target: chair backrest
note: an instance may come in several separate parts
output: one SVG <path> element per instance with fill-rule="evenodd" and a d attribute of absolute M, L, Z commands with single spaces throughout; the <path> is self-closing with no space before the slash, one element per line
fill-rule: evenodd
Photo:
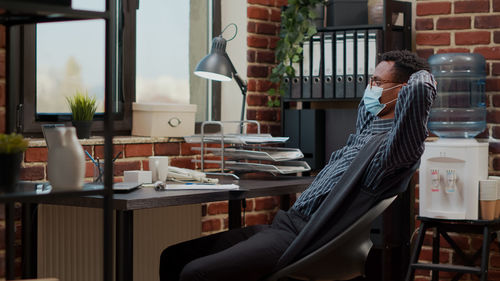
<path fill-rule="evenodd" d="M 266 281 L 276 280 L 281 277 L 288 276 L 300 279 L 317 280 L 348 280 L 364 274 L 365 264 L 367 256 L 373 244 L 370 239 L 371 223 L 394 201 L 397 196 L 383 200 L 373 207 L 353 224 L 339 235 L 315 251 L 275 273 L 266 279 Z"/>

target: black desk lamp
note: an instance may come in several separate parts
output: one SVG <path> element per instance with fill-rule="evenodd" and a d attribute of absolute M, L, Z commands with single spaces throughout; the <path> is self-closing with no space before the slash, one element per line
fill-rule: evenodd
<path fill-rule="evenodd" d="M 240 89 L 243 97 L 241 116 L 241 121 L 244 121 L 247 87 L 246 82 L 242 80 L 226 52 L 226 48 L 227 40 L 223 38 L 222 34 L 213 39 L 211 53 L 205 56 L 197 65 L 194 72 L 195 75 L 208 79 L 218 81 L 230 81 L 233 77 Z"/>

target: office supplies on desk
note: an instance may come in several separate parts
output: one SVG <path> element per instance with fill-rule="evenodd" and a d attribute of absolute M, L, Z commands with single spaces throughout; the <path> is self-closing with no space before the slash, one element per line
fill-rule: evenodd
<path fill-rule="evenodd" d="M 312 98 L 322 98 L 322 88 L 321 69 L 323 68 L 321 65 L 321 59 L 322 55 L 321 50 L 322 50 L 321 43 L 321 38 L 318 36 L 314 36 L 312 39 L 312 94 Z"/>
<path fill-rule="evenodd" d="M 365 52 L 365 34 L 362 30 L 361 32 L 357 33 L 356 60 L 356 98 L 361 98 L 363 97 L 366 86 L 365 67 L 366 63 Z"/>
<path fill-rule="evenodd" d="M 239 189 L 239 186 L 235 184 L 216 184 L 196 183 L 174 184 L 170 184 L 159 181 L 155 183 L 154 182 L 154 186 L 155 190 L 159 191 L 176 190 L 232 190 Z"/>
<path fill-rule="evenodd" d="M 337 32 L 335 35 L 336 56 L 335 87 L 335 98 L 344 98 L 345 96 L 344 90 L 345 86 L 344 79 L 345 74 L 344 69 L 345 71 L 344 62 L 345 58 L 344 54 L 345 50 L 345 39 L 344 32 Z"/>
<path fill-rule="evenodd" d="M 311 96 L 311 51 L 312 53 L 311 46 L 311 41 L 307 41 L 303 43 L 303 51 L 302 72 L 302 98 L 310 98 Z"/>
<path fill-rule="evenodd" d="M 355 98 L 355 84 L 354 71 L 355 67 L 354 63 L 355 59 L 354 54 L 355 56 L 354 42 L 355 38 L 354 37 L 354 31 L 349 31 L 344 35 L 346 36 L 345 43 L 345 58 L 346 62 L 345 75 L 345 98 Z"/>
<path fill-rule="evenodd" d="M 324 40 L 324 70 L 325 68 L 324 75 L 324 98 L 333 98 L 334 96 L 333 79 L 334 81 L 333 74 L 333 38 L 332 34 L 326 34 Z"/>

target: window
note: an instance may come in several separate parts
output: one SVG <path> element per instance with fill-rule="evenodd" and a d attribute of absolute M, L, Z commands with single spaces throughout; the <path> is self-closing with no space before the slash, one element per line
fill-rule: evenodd
<path fill-rule="evenodd" d="M 118 71 L 118 93 L 115 98 L 116 118 L 114 126 L 117 134 L 129 134 L 131 129 L 132 103 L 137 95 L 137 101 L 158 100 L 168 102 L 193 103 L 198 105 L 197 121 L 207 120 L 209 104 L 214 117 L 221 107 L 210 105 L 217 104 L 217 95 L 209 98 L 207 93 L 217 92 L 218 83 L 209 84 L 207 80 L 193 76 L 192 71 L 200 59 L 208 53 L 211 39 L 209 33 L 212 28 L 211 19 L 220 17 L 216 7 L 220 10 L 220 0 L 207 1 L 203 0 L 180 1 L 170 0 L 123 0 L 118 2 L 116 19 L 120 28 L 117 37 Z M 79 90 L 96 96 L 100 104 L 99 113 L 104 109 L 104 74 L 105 24 L 104 20 L 77 21 L 11 27 L 9 35 L 10 49 L 7 130 L 21 132 L 26 135 L 41 136 L 41 123 L 66 122 L 71 119 L 65 98 Z M 105 0 L 72 0 L 74 9 L 103 11 Z M 103 130 L 102 113 L 93 124 L 93 132 L 97 134 Z M 161 96 L 152 98 L 146 95 Z"/>

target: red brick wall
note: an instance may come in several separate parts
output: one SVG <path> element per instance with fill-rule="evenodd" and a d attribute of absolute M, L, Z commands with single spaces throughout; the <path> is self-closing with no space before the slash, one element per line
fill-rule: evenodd
<path fill-rule="evenodd" d="M 268 98 L 267 92 L 273 85 L 268 79 L 275 62 L 274 49 L 279 38 L 278 36 L 280 24 L 281 7 L 287 2 L 282 0 L 248 0 L 247 13 L 248 20 L 247 25 L 247 60 L 248 64 L 247 69 L 248 82 L 247 111 L 247 119 L 256 120 L 261 121 L 261 128 L 263 132 L 268 132 L 274 135 L 280 135 L 280 115 L 281 113 L 279 108 L 271 108 L 267 106 Z"/>
<path fill-rule="evenodd" d="M 433 54 L 449 52 L 469 52 L 482 54 L 487 59 L 487 79 L 486 83 L 488 114 L 487 116 L 488 130 L 482 134 L 482 137 L 491 137 L 489 152 L 490 154 L 489 175 L 500 175 L 500 144 L 495 142 L 500 138 L 500 28 L 500 0 L 457 0 L 451 1 L 417 0 L 415 25 L 416 33 L 416 50 L 419 55 L 426 58 Z M 497 244 L 491 246 L 489 277 L 488 280 L 500 280 L 500 250 Z M 482 241 L 480 236 L 468 235 L 456 235 L 458 243 L 467 253 L 480 247 Z M 457 263 L 457 258 L 445 241 L 440 239 L 444 249 L 440 253 L 441 263 Z M 430 261 L 431 257 L 430 244 L 432 236 L 428 233 L 420 259 Z M 426 271 L 418 271 L 417 280 L 430 280 L 430 273 Z M 440 275 L 440 280 L 448 280 L 451 276 L 444 273 Z M 474 280 L 469 274 L 460 280 Z M 418 197 L 416 207 L 418 212 Z"/>

